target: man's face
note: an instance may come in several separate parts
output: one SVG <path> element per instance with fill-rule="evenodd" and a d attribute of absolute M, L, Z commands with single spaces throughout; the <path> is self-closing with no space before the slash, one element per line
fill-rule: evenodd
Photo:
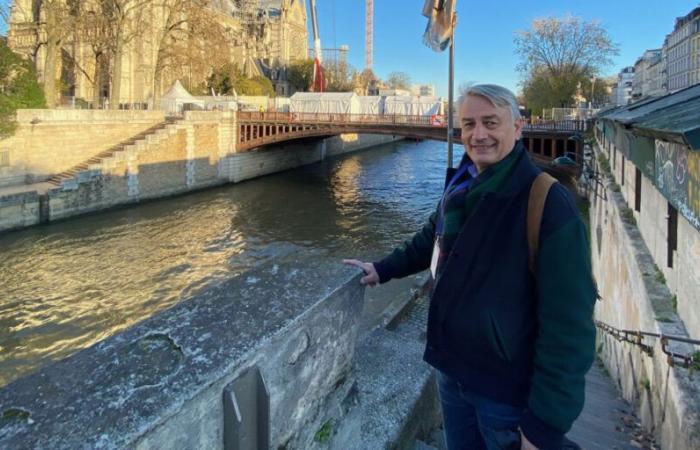
<path fill-rule="evenodd" d="M 470 158 L 474 163 L 479 173 L 488 167 L 504 159 L 512 150 L 516 141 L 520 138 L 522 129 L 522 121 L 513 119 L 510 109 L 506 107 L 496 107 L 484 97 L 476 95 L 468 95 L 460 106 L 461 130 L 461 136 L 462 142 Z"/>

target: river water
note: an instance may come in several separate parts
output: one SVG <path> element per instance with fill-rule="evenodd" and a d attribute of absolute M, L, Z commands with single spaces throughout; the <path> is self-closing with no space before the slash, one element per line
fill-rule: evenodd
<path fill-rule="evenodd" d="M 416 142 L 400 141 L 287 172 L 183 196 L 42 226 L 0 236 L 0 386 L 36 368 L 93 344 L 217 282 L 249 270 L 271 258 L 282 265 L 292 253 L 310 258 L 321 256 L 376 259 L 416 231 L 434 208 L 443 182 L 446 159 L 445 144 L 432 141 Z"/>

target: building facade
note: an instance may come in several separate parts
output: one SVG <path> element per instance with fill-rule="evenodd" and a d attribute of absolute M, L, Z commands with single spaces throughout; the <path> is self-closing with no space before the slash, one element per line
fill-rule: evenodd
<path fill-rule="evenodd" d="M 435 97 L 435 89 L 434 85 L 430 84 L 414 84 L 411 89 L 413 95 L 420 96 L 426 96 Z"/>
<path fill-rule="evenodd" d="M 621 105 L 627 105 L 630 101 L 632 97 L 635 68 L 633 66 L 629 66 L 622 69 L 618 75 L 616 83 L 612 91 L 613 94 L 611 99 L 614 104 L 618 106 Z"/>
<path fill-rule="evenodd" d="M 662 49 L 651 49 L 645 51 L 643 55 L 635 62 L 632 89 L 632 97 L 633 101 L 646 97 L 654 95 L 659 95 L 662 89 L 663 81 L 662 76 L 663 68 Z"/>
<path fill-rule="evenodd" d="M 175 11 L 180 17 L 171 18 L 172 12 L 152 2 L 144 3 L 140 10 L 126 21 L 119 31 L 131 35 L 120 50 L 121 57 L 116 57 L 112 48 L 109 57 L 97 62 L 94 41 L 90 42 L 83 33 L 67 31 L 61 41 L 60 56 L 53 75 L 59 82 L 61 95 L 93 102 L 109 97 L 114 85 L 115 67 L 120 67 L 120 85 L 118 103 L 125 105 L 146 107 L 169 88 L 175 80 L 182 79 L 191 87 L 204 83 L 214 67 L 232 62 L 248 76 L 262 75 L 271 79 L 277 92 L 286 91 L 285 67 L 293 61 L 305 58 L 308 39 L 306 9 L 303 0 L 222 0 L 213 2 L 202 11 L 194 12 L 204 16 L 199 23 L 205 25 L 201 36 L 195 31 L 188 42 L 173 46 L 174 50 L 184 53 L 195 50 L 200 53 L 196 64 L 174 64 L 162 69 L 162 45 L 165 40 L 174 38 L 163 32 L 175 21 L 188 21 L 181 10 Z M 12 50 L 34 60 L 41 80 L 47 76 L 46 45 L 39 45 L 48 33 L 49 13 L 32 0 L 16 0 L 13 6 L 8 33 L 8 44 Z M 102 64 L 107 76 L 97 78 L 98 64 Z"/>
<path fill-rule="evenodd" d="M 674 29 L 665 39 L 664 46 L 667 62 L 667 84 L 668 92 L 675 92 L 700 82 L 700 6 L 685 16 L 677 18 Z"/>

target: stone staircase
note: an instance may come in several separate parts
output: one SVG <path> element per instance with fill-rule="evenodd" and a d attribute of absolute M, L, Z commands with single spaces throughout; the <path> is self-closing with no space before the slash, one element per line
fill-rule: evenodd
<path fill-rule="evenodd" d="M 59 186 L 66 181 L 75 178 L 79 173 L 91 170 L 99 169 L 105 160 L 112 157 L 116 154 L 122 152 L 132 146 L 147 142 L 155 136 L 166 134 L 168 129 L 173 129 L 176 123 L 183 119 L 170 117 L 165 119 L 165 121 L 157 124 L 101 152 L 87 160 L 63 172 L 51 176 L 46 182 L 53 186 Z"/>

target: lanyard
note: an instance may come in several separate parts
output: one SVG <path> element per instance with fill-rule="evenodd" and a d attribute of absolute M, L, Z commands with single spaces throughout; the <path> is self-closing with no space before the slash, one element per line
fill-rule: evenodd
<path fill-rule="evenodd" d="M 440 204 L 440 212 L 436 229 L 436 235 L 442 235 L 444 225 L 443 220 L 447 203 L 450 197 L 454 194 L 469 187 L 474 181 L 477 174 L 475 167 L 472 163 L 464 163 L 459 169 L 452 178 L 445 189 Z M 467 173 L 468 172 L 470 176 L 464 181 L 453 187 L 454 184 L 463 176 Z"/>

